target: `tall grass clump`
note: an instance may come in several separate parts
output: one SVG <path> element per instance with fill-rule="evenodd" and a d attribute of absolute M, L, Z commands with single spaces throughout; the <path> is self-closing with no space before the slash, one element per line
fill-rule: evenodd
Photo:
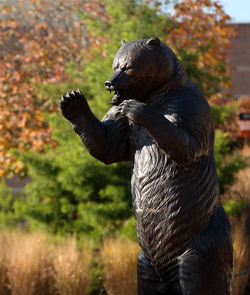
<path fill-rule="evenodd" d="M 86 244 L 82 251 L 77 248 L 77 241 L 75 237 L 65 239 L 53 237 L 45 234 L 33 232 L 29 233 L 22 231 L 14 231 L 10 232 L 4 231 L 0 231 L 0 295 L 86 295 L 90 280 L 90 267 L 92 259 L 92 248 Z"/>
<path fill-rule="evenodd" d="M 232 226 L 233 241 L 234 255 L 234 273 L 236 274 L 242 271 L 250 268 L 250 241 L 249 237 L 246 232 L 246 215 L 242 215 L 240 219 L 231 220 Z M 244 295 L 245 290 L 249 275 L 248 273 L 242 275 L 235 278 L 233 284 L 233 295 Z"/>
<path fill-rule="evenodd" d="M 249 225 L 250 211 L 250 168 L 248 167 L 241 170 L 235 175 L 235 180 L 233 184 L 228 187 L 224 195 L 222 195 L 222 198 L 226 212 L 230 215 L 230 219 L 232 227 L 233 240 L 234 254 L 234 273 L 236 274 L 240 272 L 250 268 L 250 229 Z M 235 278 L 233 284 L 233 295 L 242 295 L 244 294 L 249 277 L 249 272 Z"/>
<path fill-rule="evenodd" d="M 236 175 L 234 183 L 230 186 L 226 192 L 226 196 L 228 200 L 229 199 L 236 201 L 245 200 L 247 204 L 248 202 L 250 205 L 250 167 L 247 167 L 247 168 L 240 170 Z"/>
<path fill-rule="evenodd" d="M 50 253 L 49 248 L 46 242 L 46 238 L 43 234 L 37 233 L 33 233 L 11 232 L 6 238 L 6 262 L 9 285 L 10 290 L 12 295 L 49 295 L 51 290 L 50 289 L 52 283 L 50 282 L 52 277 L 51 274 L 52 266 L 50 260 Z"/>
<path fill-rule="evenodd" d="M 101 256 L 104 268 L 104 286 L 106 290 L 108 295 L 137 295 L 137 279 L 136 275 L 137 259 L 140 249 L 137 243 L 133 242 L 125 241 L 121 239 L 115 238 L 109 238 L 103 241 L 103 245 L 101 251 Z"/>
<path fill-rule="evenodd" d="M 92 258 L 92 248 L 87 243 L 81 252 L 77 247 L 77 241 L 75 237 L 69 238 L 63 243 L 54 246 L 53 269 L 53 275 L 57 285 L 58 290 L 60 295 L 83 295 L 87 294 L 87 290 L 89 286 L 91 280 L 90 273 L 90 269 Z"/>
<path fill-rule="evenodd" d="M 6 259 L 6 246 L 5 237 L 4 235 L 0 235 L 0 294 L 3 295 L 9 295 L 8 282 L 7 272 Z"/>

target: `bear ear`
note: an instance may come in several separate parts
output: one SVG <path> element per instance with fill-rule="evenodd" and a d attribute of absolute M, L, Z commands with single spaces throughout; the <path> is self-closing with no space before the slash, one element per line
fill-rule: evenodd
<path fill-rule="evenodd" d="M 126 41 L 125 40 L 121 40 L 120 42 L 122 46 L 126 44 Z"/>
<path fill-rule="evenodd" d="M 153 37 L 151 38 L 146 41 L 146 45 L 148 45 L 160 47 L 161 46 L 161 42 L 159 38 L 155 37 Z"/>

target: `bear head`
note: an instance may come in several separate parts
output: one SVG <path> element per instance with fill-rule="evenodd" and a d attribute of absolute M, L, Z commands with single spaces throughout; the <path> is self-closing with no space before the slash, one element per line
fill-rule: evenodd
<path fill-rule="evenodd" d="M 128 43 L 121 41 L 121 47 L 114 58 L 113 65 L 113 75 L 109 80 L 105 82 L 106 91 L 114 91 L 115 93 L 111 100 L 112 105 L 118 105 L 123 101 L 127 99 L 135 99 L 142 102 L 146 102 L 147 98 L 160 90 L 172 90 L 183 86 L 186 81 L 186 75 L 178 59 L 171 49 L 157 38 L 151 38 L 149 39 L 139 40 Z"/>

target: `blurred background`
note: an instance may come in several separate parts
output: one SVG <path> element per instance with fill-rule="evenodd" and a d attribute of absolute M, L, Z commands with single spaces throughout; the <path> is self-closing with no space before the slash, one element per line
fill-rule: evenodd
<path fill-rule="evenodd" d="M 150 0 L 71 0 L 67 1 L 57 0 L 0 0 L 0 295 L 109 294 L 136 295 L 136 263 L 139 250 L 132 212 L 130 186 L 130 163 L 122 163 L 106 166 L 90 156 L 70 125 L 59 112 L 58 104 L 61 94 L 80 88 L 83 92 L 96 116 L 101 119 L 110 107 L 110 97 L 103 84 L 112 74 L 112 62 L 122 40 L 130 41 L 157 36 L 174 50 L 192 81 L 202 90 L 212 109 L 215 128 L 215 154 L 221 197 L 233 229 L 235 263 L 235 274 L 250 268 L 250 80 L 250 18 L 247 14 L 250 4 L 248 0 L 235 1 L 197 0 L 164 1 Z M 234 279 L 233 295 L 250 294 L 250 277 L 248 272 Z"/>

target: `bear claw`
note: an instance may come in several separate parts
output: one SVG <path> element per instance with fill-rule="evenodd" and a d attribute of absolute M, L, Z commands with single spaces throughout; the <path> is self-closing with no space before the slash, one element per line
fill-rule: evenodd
<path fill-rule="evenodd" d="M 79 89 L 76 91 L 67 92 L 65 96 L 61 95 L 61 99 L 59 101 L 60 106 L 63 106 L 73 99 L 78 95 L 80 94 L 81 96 L 82 94 Z"/>
<path fill-rule="evenodd" d="M 81 101 L 85 99 L 83 94 L 82 93 L 80 89 L 75 90 L 77 91 L 72 90 L 71 92 L 67 92 L 66 95 L 61 95 L 61 97 L 59 101 L 59 105 L 62 110 L 65 110 L 70 103 L 74 101 L 76 103 Z"/>
<path fill-rule="evenodd" d="M 67 97 L 62 95 L 60 101 L 59 99 L 60 104 L 66 104 L 68 101 Z"/>

